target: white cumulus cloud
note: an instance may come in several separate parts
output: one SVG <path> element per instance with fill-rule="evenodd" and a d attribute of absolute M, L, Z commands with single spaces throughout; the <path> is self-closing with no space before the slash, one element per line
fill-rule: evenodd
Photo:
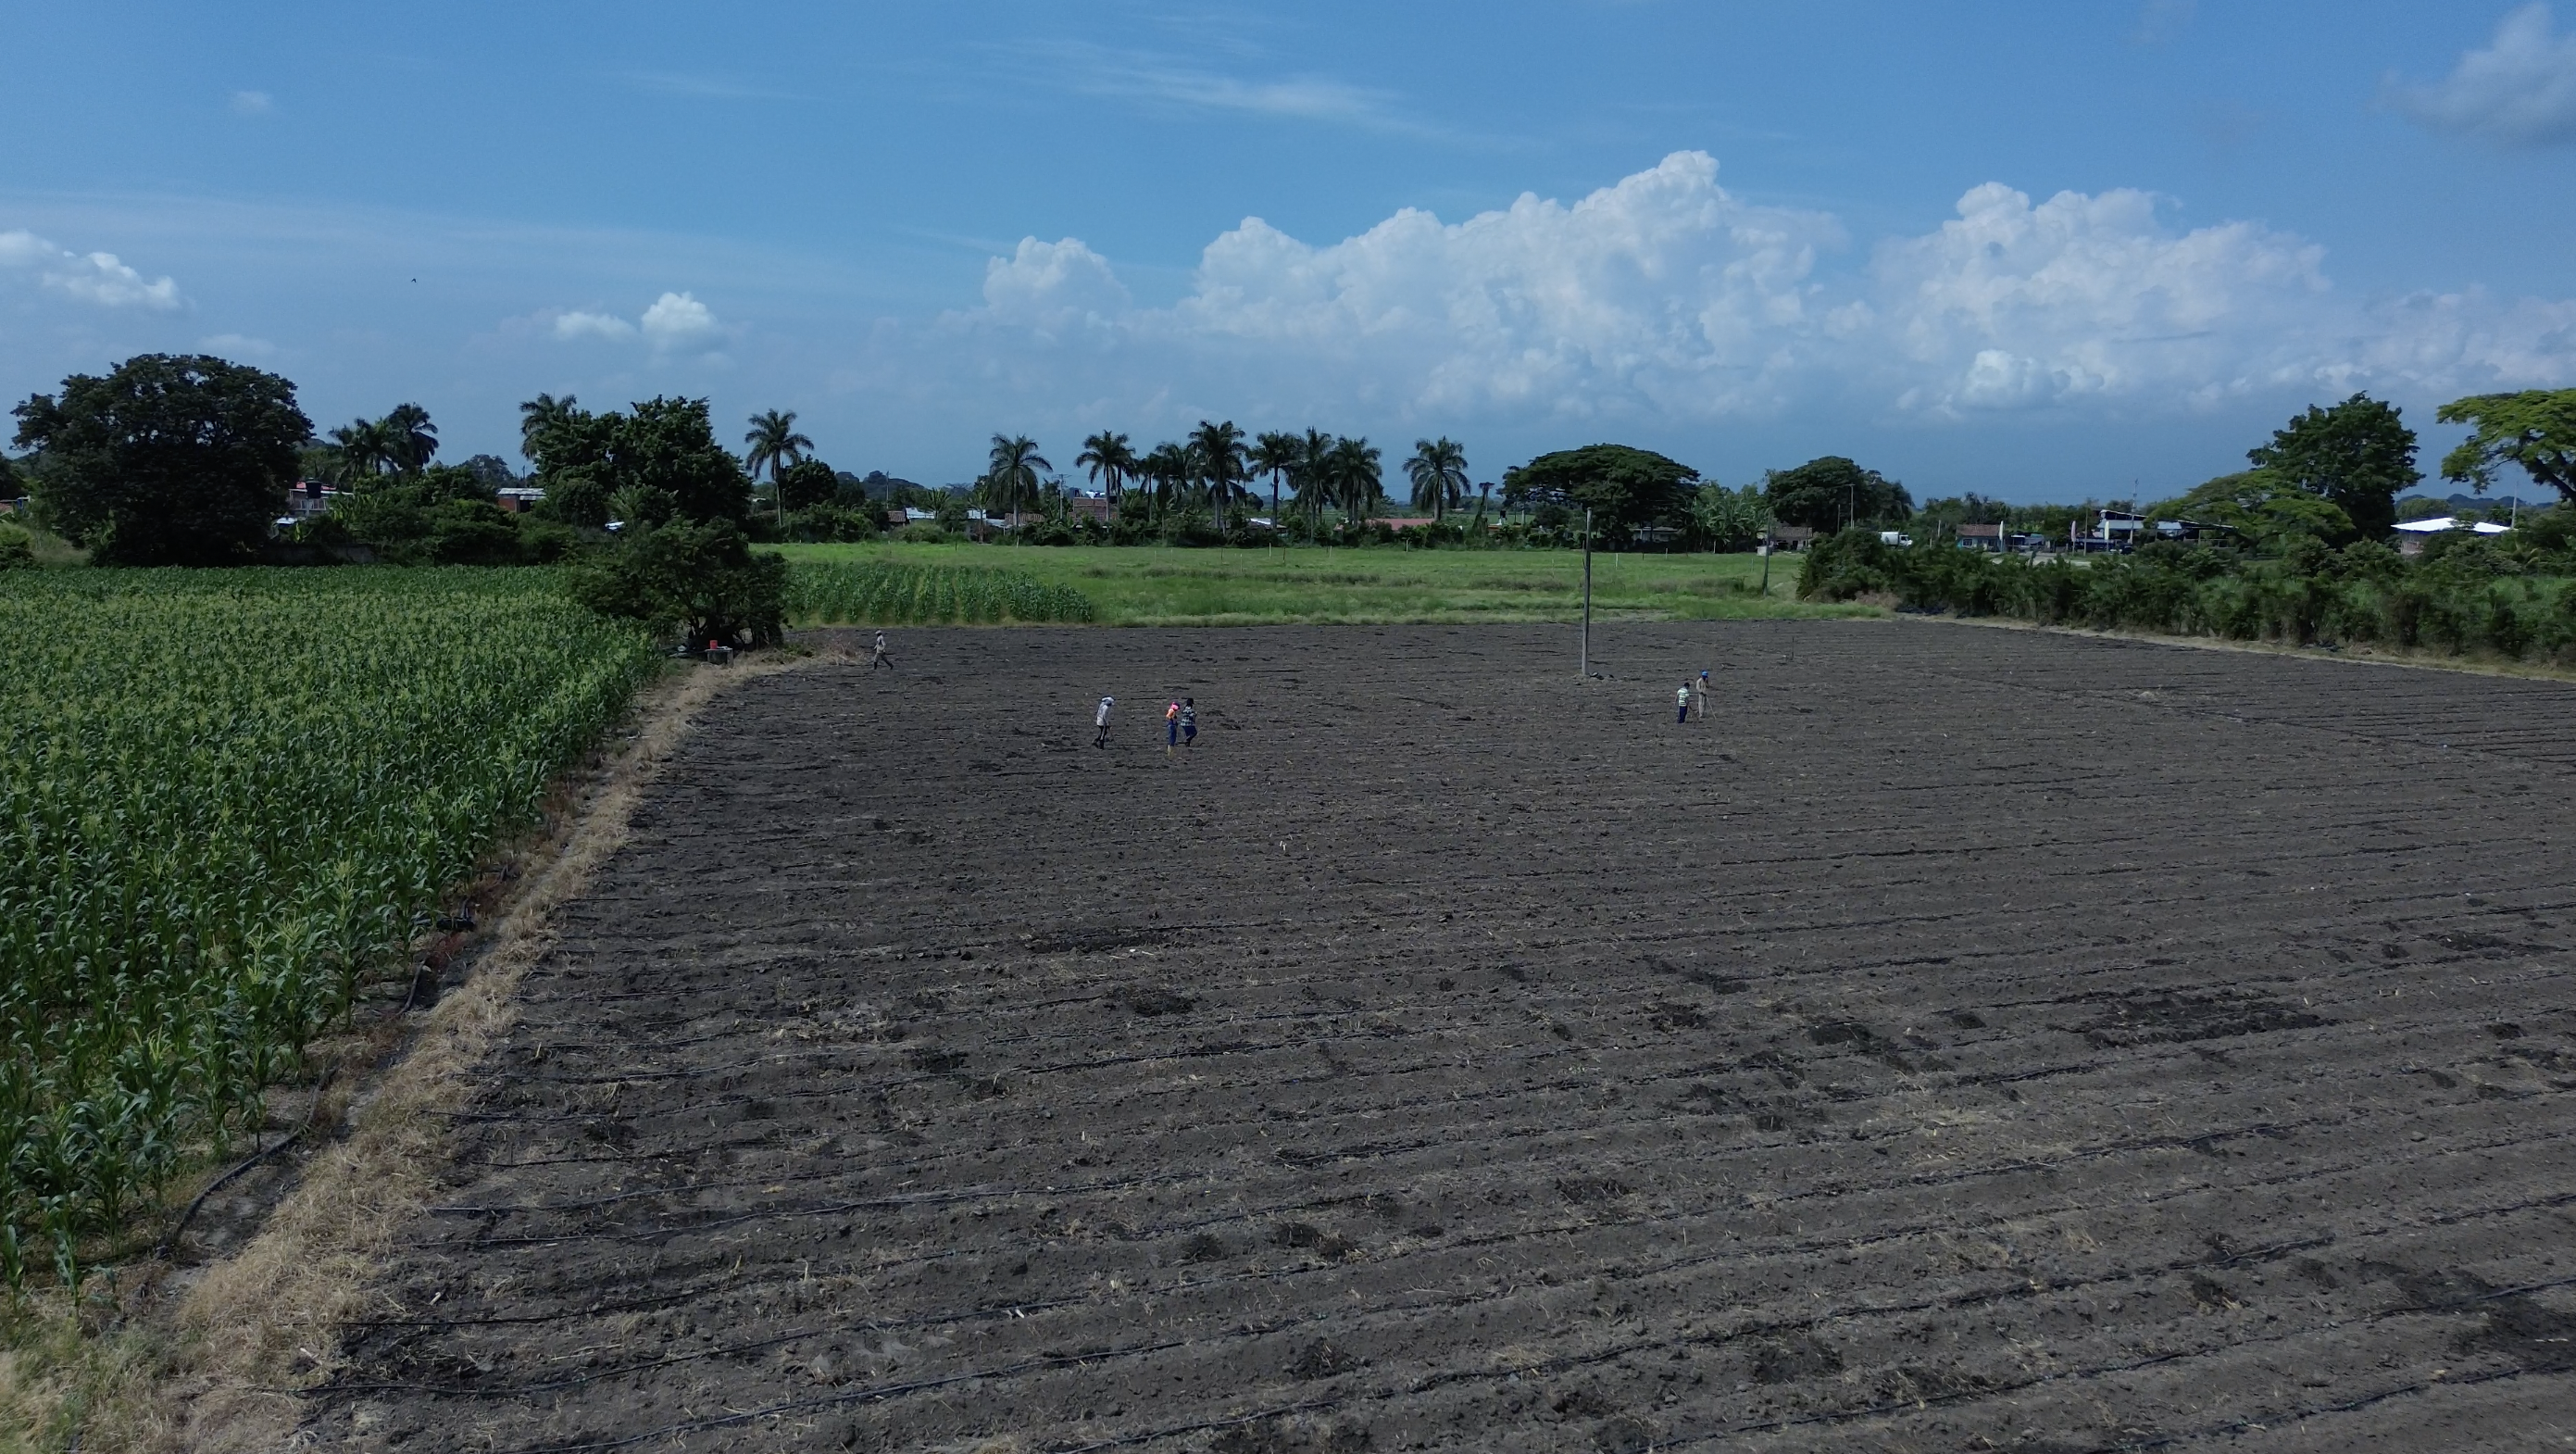
<path fill-rule="evenodd" d="M 2065 191 L 2036 206 L 2020 191 L 1989 182 L 1961 197 L 1955 218 L 1928 234 L 1883 243 L 1871 268 L 1882 337 L 1921 378 L 1900 397 L 1900 406 L 1943 410 L 2026 407 L 2088 396 L 2213 398 L 2281 382 L 2299 371 L 2292 333 L 2327 289 L 2320 248 L 2252 224 L 2229 223 L 2178 234 L 2160 225 L 2153 196 L 2125 188 L 2091 196 Z"/>
<path fill-rule="evenodd" d="M 983 290 L 987 317 L 1056 331 L 1088 323 L 1098 325 L 1131 310 L 1132 297 L 1105 259 L 1077 239 L 1067 238 L 1053 244 L 1026 237 L 1018 245 L 1012 257 L 989 259 Z"/>
<path fill-rule="evenodd" d="M 554 316 L 552 323 L 553 335 L 560 340 L 576 340 L 588 338 L 615 340 L 631 339 L 638 333 L 634 325 L 621 318 L 609 314 L 567 310 Z"/>
<path fill-rule="evenodd" d="M 1951 420 L 2011 409 L 2145 416 L 2368 387 L 2406 395 L 2576 383 L 2576 301 L 2495 298 L 2473 289 L 2368 305 L 2335 291 L 2316 243 L 2251 222 L 2173 226 L 2170 203 L 2142 191 L 2064 192 L 2041 201 L 1997 182 L 1969 190 L 1950 219 L 1843 260 L 1844 227 L 1830 214 L 1750 204 L 1719 187 L 1713 158 L 1686 151 L 1569 204 L 1530 196 L 1455 223 L 1407 208 L 1355 236 L 1319 246 L 1251 218 L 1206 245 L 1188 291 L 1168 308 L 1136 305 L 1109 261 L 1077 240 L 1027 240 L 987 265 L 982 306 L 943 316 L 924 357 L 971 371 L 981 389 L 1092 411 L 1117 398 L 1142 415 L 1220 408 L 1275 416 L 1338 411 L 1397 421 L 1628 419 L 1691 423 L 1838 406 L 1885 419 Z M 929 389 L 935 367 L 906 382 Z"/>
<path fill-rule="evenodd" d="M 2436 130 L 2476 136 L 2509 145 L 2546 145 L 2576 141 L 2576 34 L 2555 35 L 2548 5 L 2531 3 L 2504 16 L 2489 48 L 2464 52 L 2447 78 L 2429 85 L 2409 84 L 2391 77 L 2384 90 L 2385 100 L 2416 121 Z"/>
<path fill-rule="evenodd" d="M 177 283 L 169 276 L 151 280 L 110 252 L 75 253 L 24 230 L 0 232 L 0 266 L 34 270 L 43 286 L 83 301 L 112 308 L 136 307 L 157 311 L 172 311 L 184 306 Z"/>
<path fill-rule="evenodd" d="M 710 349 L 722 334 L 722 326 L 713 311 L 688 292 L 664 292 L 633 321 L 608 312 L 569 310 L 539 315 L 554 338 L 560 341 L 594 340 L 620 344 L 641 339 L 657 353 Z"/>
<path fill-rule="evenodd" d="M 710 309 L 687 292 L 665 292 L 645 310 L 640 320 L 641 333 L 658 348 L 684 348 L 710 340 L 718 331 L 717 319 Z"/>

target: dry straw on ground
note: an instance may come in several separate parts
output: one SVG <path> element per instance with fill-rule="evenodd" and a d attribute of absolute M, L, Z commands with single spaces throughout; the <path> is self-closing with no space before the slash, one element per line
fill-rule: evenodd
<path fill-rule="evenodd" d="M 346 1134 L 312 1159 L 297 1184 L 242 1253 L 208 1269 L 167 1314 L 175 1322 L 172 1365 L 156 1385 L 137 1391 L 132 1408 L 100 1412 L 95 1434 L 133 1449 L 266 1450 L 291 1442 L 301 1410 L 297 1390 L 326 1380 L 336 1366 L 339 1328 L 365 1309 L 380 1260 L 404 1224 L 426 1201 L 444 1157 L 445 1113 L 467 1103 L 476 1066 L 513 1024 L 515 986 L 555 943 L 552 916 L 625 841 L 636 805 L 705 706 L 727 686 L 798 665 L 795 659 L 766 658 L 726 671 L 699 669 L 650 694 L 638 708 L 636 736 L 603 770 L 551 856 L 535 867 L 486 940 L 471 977 L 426 1015 L 407 1055 L 355 1095 Z"/>

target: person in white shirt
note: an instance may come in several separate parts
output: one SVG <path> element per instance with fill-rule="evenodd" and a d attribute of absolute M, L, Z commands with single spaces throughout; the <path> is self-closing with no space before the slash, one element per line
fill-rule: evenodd
<path fill-rule="evenodd" d="M 871 660 L 871 671 L 880 666 L 890 669 L 895 669 L 888 650 L 887 640 L 884 631 L 880 630 L 874 634 L 874 648 Z"/>
<path fill-rule="evenodd" d="M 1095 716 L 1096 735 L 1095 748 L 1105 748 L 1108 735 L 1111 712 L 1114 705 L 1114 697 L 1105 695 L 1100 699 Z"/>
<path fill-rule="evenodd" d="M 1686 723 L 1689 719 L 1692 695 L 1690 682 L 1686 681 L 1677 689 L 1677 723 Z"/>

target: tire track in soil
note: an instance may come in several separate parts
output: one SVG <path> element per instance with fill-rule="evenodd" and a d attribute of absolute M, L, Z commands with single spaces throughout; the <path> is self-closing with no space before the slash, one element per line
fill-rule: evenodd
<path fill-rule="evenodd" d="M 1554 628 L 910 632 L 901 676 L 822 666 L 749 686 L 694 736 L 525 987 L 523 1019 L 457 1134 L 451 1186 L 387 1269 L 381 1319 L 347 1329 L 348 1371 L 313 1400 L 312 1434 L 354 1448 L 1159 1450 L 2134 1449 L 2331 1442 L 2479 1449 L 2558 1441 L 2576 1404 L 2576 1112 L 2568 687 L 2056 636 L 1831 623 L 1756 623 L 1605 630 L 1618 681 L 1576 683 Z M 1197 757 L 1167 762 L 1144 709 L 1095 753 L 1087 708 L 1105 690 L 1138 707 L 1187 690 L 1205 699 Z M 1711 666 L 1718 721 L 1675 727 L 1656 683 Z"/>

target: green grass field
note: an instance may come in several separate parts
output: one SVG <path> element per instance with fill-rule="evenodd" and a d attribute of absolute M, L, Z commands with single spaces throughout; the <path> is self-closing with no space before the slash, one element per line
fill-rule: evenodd
<path fill-rule="evenodd" d="M 1269 550 L 861 544 L 780 546 L 791 562 L 887 560 L 913 565 L 975 566 L 1025 572 L 1048 584 L 1074 587 L 1091 599 L 1101 625 L 1371 624 L 1573 620 L 1580 614 L 1582 558 L 1578 552 L 1295 547 Z M 1791 618 L 1881 615 L 1870 606 L 1802 604 L 1793 597 L 1800 561 L 1787 555 L 1773 560 L 1767 596 L 1761 589 L 1763 560 L 1753 555 L 1604 554 L 1593 556 L 1595 618 L 1643 620 Z"/>

